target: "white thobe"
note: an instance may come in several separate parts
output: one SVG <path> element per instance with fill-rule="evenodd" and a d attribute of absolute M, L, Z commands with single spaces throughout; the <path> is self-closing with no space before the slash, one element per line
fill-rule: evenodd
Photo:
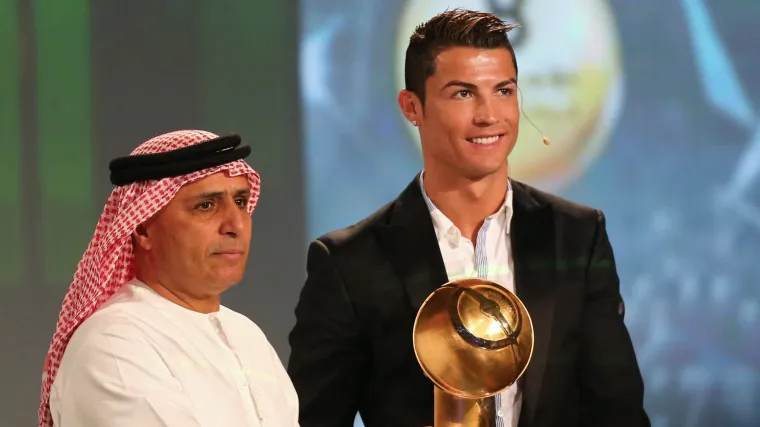
<path fill-rule="evenodd" d="M 124 285 L 104 306 L 83 322 L 73 335 L 66 349 L 51 391 L 50 405 L 55 427 L 293 427 L 298 426 L 298 399 L 294 388 L 279 358 L 261 330 L 248 318 L 221 305 L 219 312 L 204 314 L 186 309 L 162 297 L 140 282 L 134 281 Z"/>

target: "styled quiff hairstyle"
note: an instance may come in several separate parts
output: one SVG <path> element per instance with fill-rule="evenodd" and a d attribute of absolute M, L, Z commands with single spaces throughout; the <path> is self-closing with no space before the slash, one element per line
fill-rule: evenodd
<path fill-rule="evenodd" d="M 435 59 L 444 50 L 454 47 L 469 47 L 483 49 L 506 48 L 510 53 L 517 73 L 517 64 L 514 50 L 507 36 L 508 32 L 520 25 L 514 24 L 507 24 L 495 15 L 491 13 L 459 9 L 453 9 L 439 14 L 417 26 L 409 41 L 405 58 L 405 83 L 406 89 L 416 94 L 424 106 L 425 96 L 425 81 L 435 73 Z"/>

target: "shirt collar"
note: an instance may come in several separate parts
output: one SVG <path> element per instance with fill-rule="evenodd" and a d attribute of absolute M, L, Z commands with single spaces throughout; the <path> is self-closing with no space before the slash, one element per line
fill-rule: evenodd
<path fill-rule="evenodd" d="M 452 231 L 459 232 L 455 225 L 438 209 L 426 193 L 424 186 L 424 169 L 420 174 L 419 181 L 419 185 L 425 202 L 430 212 L 436 234 L 439 240 Z M 499 210 L 487 218 L 496 218 L 503 214 L 506 222 L 505 227 L 505 233 L 509 236 L 511 227 L 511 221 L 513 213 L 513 195 L 512 191 L 511 180 L 508 179 L 508 186 L 504 201 Z"/>

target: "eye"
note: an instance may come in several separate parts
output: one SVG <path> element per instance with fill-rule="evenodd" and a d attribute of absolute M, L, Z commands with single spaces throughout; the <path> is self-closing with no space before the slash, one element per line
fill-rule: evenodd
<path fill-rule="evenodd" d="M 514 93 L 514 89 L 512 88 L 502 88 L 499 90 L 501 95 L 510 95 Z"/>
<path fill-rule="evenodd" d="M 462 90 L 455 92 L 452 97 L 461 99 L 462 98 L 466 98 L 470 96 L 471 94 L 472 93 L 468 90 Z"/>
<path fill-rule="evenodd" d="M 248 199 L 244 198 L 240 198 L 235 200 L 236 204 L 240 207 L 247 207 L 248 201 Z"/>
<path fill-rule="evenodd" d="M 209 201 L 205 201 L 196 206 L 196 208 L 203 211 L 204 210 L 208 210 L 212 208 L 213 206 L 213 202 Z"/>

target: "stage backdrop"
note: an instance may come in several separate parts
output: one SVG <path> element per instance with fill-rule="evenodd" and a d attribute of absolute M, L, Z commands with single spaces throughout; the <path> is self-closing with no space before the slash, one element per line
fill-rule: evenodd
<path fill-rule="evenodd" d="M 285 362 L 294 307 L 305 276 L 305 245 L 318 234 L 355 222 L 396 196 L 421 168 L 418 141 L 395 107 L 405 42 L 415 24 L 450 6 L 494 10 L 525 27 L 514 35 L 527 113 L 554 142 L 547 148 L 525 120 L 512 162 L 515 177 L 605 210 L 619 266 L 629 325 L 646 381 L 646 404 L 656 427 L 754 426 L 760 415 L 759 263 L 760 249 L 760 137 L 758 133 L 760 46 L 760 5 L 755 1 L 681 0 L 535 0 L 442 2 L 435 0 L 222 0 L 99 2 L 88 0 L 0 0 L 0 223 L 4 225 L 0 250 L 0 427 L 35 426 L 42 365 L 62 299 L 110 190 L 107 164 L 152 136 L 179 128 L 202 128 L 219 133 L 238 132 L 254 148 L 249 162 L 262 173 L 263 193 L 255 218 L 248 275 L 222 301 L 259 323 Z"/>
<path fill-rule="evenodd" d="M 517 146 L 510 158 L 512 177 L 605 211 L 627 306 L 626 322 L 631 332 L 645 380 L 646 406 L 655 427 L 751 426 L 760 418 L 760 261 L 760 121 L 758 117 L 760 82 L 754 77 L 760 73 L 759 34 L 754 27 L 760 18 L 760 3 L 755 1 L 661 0 L 458 0 L 303 0 L 300 12 L 302 27 L 300 54 L 301 101 L 303 105 L 308 238 L 354 223 L 397 196 L 422 167 L 417 133 L 399 112 L 395 98 L 403 85 L 403 53 L 415 25 L 448 8 L 462 7 L 496 12 L 507 21 L 520 23 L 522 28 L 510 34 L 516 49 L 525 112 L 553 142 L 545 147 L 538 132 L 523 118 Z"/>

